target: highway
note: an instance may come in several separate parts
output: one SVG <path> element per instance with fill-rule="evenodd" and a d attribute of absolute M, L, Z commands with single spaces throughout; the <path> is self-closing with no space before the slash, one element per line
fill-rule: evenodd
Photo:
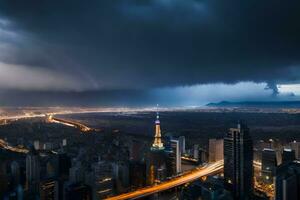
<path fill-rule="evenodd" d="M 47 117 L 48 122 L 55 123 L 59 123 L 64 125 L 69 126 L 76 128 L 78 128 L 83 132 L 88 132 L 93 130 L 93 129 L 89 127 L 78 122 L 56 118 L 51 114 L 52 115 L 46 115 L 48 118 Z M 1 139 L 0 140 L 0 148 L 10 151 L 18 153 L 28 153 L 29 151 L 28 149 L 20 147 L 14 146 L 10 146 L 5 140 Z M 20 116 L 7 118 L 3 119 L 5 123 L 4 123 L 0 125 L 4 125 L 10 122 L 11 121 L 16 121 L 20 119 L 30 118 L 39 117 L 45 117 L 45 115 L 33 115 L 29 116 L 30 115 L 23 115 L 25 116 Z"/>
<path fill-rule="evenodd" d="M 57 123 L 62 124 L 64 125 L 73 127 L 78 128 L 83 132 L 89 132 L 93 130 L 93 129 L 85 125 L 78 122 L 64 119 L 61 119 L 56 117 L 55 118 L 52 114 L 47 116 L 47 121 L 51 123 Z"/>
<path fill-rule="evenodd" d="M 184 161 L 187 161 L 195 163 L 198 163 L 198 160 L 196 159 L 184 156 L 183 156 L 180 158 Z"/>
<path fill-rule="evenodd" d="M 17 147 L 15 147 L 8 145 L 9 144 L 2 139 L 0 139 L 0 148 L 8 150 L 13 152 L 20 153 L 28 153 L 29 151 L 28 149 Z"/>
<path fill-rule="evenodd" d="M 139 189 L 138 190 L 126 193 L 116 196 L 107 198 L 106 200 L 121 200 L 132 199 L 136 199 L 148 196 L 155 193 L 164 191 L 187 183 L 192 182 L 204 176 L 205 176 L 218 173 L 222 171 L 223 169 L 223 160 L 215 162 L 216 163 L 210 164 L 209 164 L 203 167 L 192 170 L 180 176 L 170 180 L 163 182 L 159 184 Z M 261 163 L 254 161 L 253 163 L 254 167 L 259 168 L 261 167 Z"/>
<path fill-rule="evenodd" d="M 223 160 L 210 164 L 204 167 L 194 169 L 180 176 L 162 183 L 148 187 L 139 189 L 135 191 L 108 198 L 106 199 L 109 200 L 117 200 L 136 199 L 141 198 L 155 193 L 160 192 L 188 183 L 196 180 L 200 178 L 201 177 L 220 172 L 223 170 Z"/>
<path fill-rule="evenodd" d="M 95 129 L 93 129 L 85 125 L 78 122 L 64 119 L 59 119 L 61 118 L 54 117 L 54 115 L 59 114 L 64 114 L 68 113 L 69 114 L 74 114 L 78 112 L 69 112 L 71 113 L 65 112 L 56 112 L 58 113 L 39 114 L 35 114 L 29 113 L 22 115 L 10 116 L 4 117 L 0 117 L 0 120 L 3 121 L 0 125 L 4 125 L 12 121 L 16 121 L 21 119 L 36 118 L 42 118 L 47 117 L 48 122 L 55 123 L 59 123 L 64 125 L 73 127 L 78 128 L 83 132 L 89 132 Z M 81 113 L 80 111 L 79 113 Z M 83 111 L 82 113 L 84 113 Z"/>

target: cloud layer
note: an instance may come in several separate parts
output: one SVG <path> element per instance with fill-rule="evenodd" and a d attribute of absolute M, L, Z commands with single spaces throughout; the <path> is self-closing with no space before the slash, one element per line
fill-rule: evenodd
<path fill-rule="evenodd" d="M 90 89 L 88 85 L 78 82 L 75 77 L 49 70 L 45 68 L 36 68 L 24 66 L 7 64 L 3 63 L 0 63 L 0 89 L 4 89 L 6 90 L 10 89 L 15 90 L 34 90 L 40 91 L 46 90 L 63 91 L 67 91 L 71 90 L 76 91 L 82 91 L 88 89 Z"/>
<path fill-rule="evenodd" d="M 6 69 L 2 72 L 9 73 L 13 84 L 6 81 L 0 82 L 0 87 L 33 90 L 37 89 L 47 91 L 61 88 L 72 91 L 80 88 L 84 90 L 150 90 L 154 88 L 186 86 L 211 83 L 227 83 L 232 84 L 244 81 L 250 81 L 258 83 L 266 82 L 276 95 L 277 90 L 276 85 L 280 83 L 298 83 L 300 79 L 300 36 L 300 2 L 296 0 L 291 0 L 287 2 L 254 0 L 250 1 L 226 0 L 124 0 L 104 1 L 92 0 L 85 2 L 78 0 L 46 0 L 42 1 L 32 0 L 23 1 L 3 0 L 0 4 L 0 61 L 9 65 L 24 67 L 13 72 Z M 29 81 L 22 74 L 30 75 L 37 73 L 50 74 L 44 78 L 33 78 Z"/>

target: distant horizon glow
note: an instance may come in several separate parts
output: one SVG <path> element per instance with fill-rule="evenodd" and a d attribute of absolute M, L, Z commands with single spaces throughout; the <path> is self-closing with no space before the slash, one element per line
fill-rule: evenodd
<path fill-rule="evenodd" d="M 279 84 L 278 87 L 279 92 L 281 93 L 293 95 L 300 95 L 300 84 Z"/>
<path fill-rule="evenodd" d="M 249 81 L 247 82 L 240 82 L 233 84 L 218 83 L 206 84 L 201 84 L 189 86 L 167 87 L 160 89 L 155 90 L 155 94 L 160 97 L 161 101 L 166 103 L 169 101 L 177 105 L 186 106 L 202 106 L 208 103 L 214 102 L 227 101 L 261 101 L 262 99 L 266 101 L 287 100 L 295 100 L 300 93 L 300 84 L 295 86 L 289 85 L 281 85 L 281 88 L 279 88 L 279 94 L 274 97 L 273 90 L 267 87 L 267 83 L 263 82 L 259 83 Z"/>

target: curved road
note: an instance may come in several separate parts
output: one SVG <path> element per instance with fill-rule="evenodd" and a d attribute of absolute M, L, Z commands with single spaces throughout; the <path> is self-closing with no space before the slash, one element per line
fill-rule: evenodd
<path fill-rule="evenodd" d="M 160 183 L 160 184 L 148 187 L 139 189 L 135 191 L 108 198 L 105 200 L 120 200 L 131 199 L 135 199 L 147 196 L 152 194 L 170 189 L 180 185 L 194 181 L 199 178 L 205 176 L 215 173 L 220 172 L 223 168 L 223 160 L 219 161 L 201 168 L 196 168 L 196 169 L 189 172 L 171 180 Z"/>

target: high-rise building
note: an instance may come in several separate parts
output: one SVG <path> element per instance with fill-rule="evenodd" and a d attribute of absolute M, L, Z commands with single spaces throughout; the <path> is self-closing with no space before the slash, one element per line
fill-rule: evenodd
<path fill-rule="evenodd" d="M 34 147 L 37 151 L 38 150 L 40 149 L 40 145 L 39 140 L 35 140 L 34 143 Z"/>
<path fill-rule="evenodd" d="M 223 139 L 209 139 L 209 161 L 210 163 L 218 161 L 223 159 L 223 154 L 224 156 L 223 149 L 224 149 L 223 144 L 224 146 L 223 141 Z"/>
<path fill-rule="evenodd" d="M 262 172 L 263 180 L 269 183 L 271 183 L 273 182 L 273 178 L 275 173 L 275 171 L 277 164 L 276 152 L 272 149 L 270 149 L 264 148 L 262 152 Z"/>
<path fill-rule="evenodd" d="M 291 149 L 295 151 L 295 155 L 296 159 L 300 159 L 300 142 L 294 141 L 290 143 Z"/>
<path fill-rule="evenodd" d="M 300 162 L 298 161 L 293 161 L 295 162 L 285 163 L 281 165 L 276 169 L 275 188 L 275 199 L 278 200 L 296 200 L 300 199 Z"/>
<path fill-rule="evenodd" d="M 39 188 L 40 174 L 40 163 L 39 156 L 35 149 L 32 147 L 29 153 L 27 154 L 26 159 L 26 178 L 27 184 L 30 190 L 36 192 L 38 192 Z"/>
<path fill-rule="evenodd" d="M 148 155 L 146 166 L 147 174 L 147 184 L 150 185 L 161 182 L 161 177 L 165 177 L 163 176 L 161 176 L 162 170 L 160 169 L 165 169 L 166 167 L 166 163 L 168 163 L 169 159 L 166 159 L 166 153 L 165 151 L 161 151 L 155 150 L 157 151 L 150 151 Z M 165 173 L 167 173 L 167 171 L 162 171 Z"/>
<path fill-rule="evenodd" d="M 253 189 L 253 146 L 248 127 L 245 124 L 239 123 L 236 128 L 230 128 L 229 132 L 225 135 L 224 142 L 224 183 L 225 189 L 229 190 L 232 194 L 234 199 L 240 200 L 249 199 L 251 198 Z"/>
<path fill-rule="evenodd" d="M 173 140 L 175 139 L 171 140 L 171 145 L 172 151 L 174 154 L 174 156 L 175 160 L 174 160 L 176 168 L 176 172 L 177 174 L 181 172 L 181 156 L 180 145 L 179 140 Z"/>
<path fill-rule="evenodd" d="M 207 163 L 208 161 L 208 154 L 207 150 L 206 150 L 202 148 L 200 148 L 199 151 L 199 161 L 202 163 Z"/>
<path fill-rule="evenodd" d="M 63 147 L 67 146 L 67 139 L 63 139 L 62 141 L 62 145 Z"/>
<path fill-rule="evenodd" d="M 155 124 L 155 132 L 154 141 L 152 145 L 151 150 L 155 150 L 153 151 L 159 150 L 163 150 L 164 148 L 164 146 L 161 139 L 161 130 L 160 125 L 159 114 L 157 111 L 157 114 Z"/>
<path fill-rule="evenodd" d="M 166 138 L 165 147 L 165 151 L 164 149 L 166 160 L 165 158 L 167 171 L 166 176 L 169 177 L 170 177 L 177 174 L 176 165 L 176 150 L 174 153 L 172 146 L 172 141 L 171 143 L 172 137 L 168 137 Z"/>
<path fill-rule="evenodd" d="M 199 160 L 199 145 L 197 144 L 196 143 L 193 147 L 193 158 L 197 160 Z"/>
<path fill-rule="evenodd" d="M 186 153 L 185 142 L 185 136 L 181 136 L 178 138 L 179 142 L 179 146 L 181 154 L 185 154 Z"/>
<path fill-rule="evenodd" d="M 131 188 L 137 188 L 144 187 L 146 184 L 146 164 L 142 162 L 134 161 L 130 161 L 129 170 L 129 179 Z"/>
<path fill-rule="evenodd" d="M 295 151 L 291 149 L 285 148 L 282 153 L 282 163 L 288 163 L 295 160 Z"/>
<path fill-rule="evenodd" d="M 83 182 L 84 180 L 84 170 L 82 164 L 79 160 L 75 160 L 72 164 L 72 166 L 69 170 L 69 180 L 70 182 L 75 184 L 76 183 Z"/>
<path fill-rule="evenodd" d="M 166 170 L 161 170 L 166 168 L 165 149 L 161 139 L 161 130 L 160 125 L 159 114 L 157 111 L 157 114 L 155 124 L 155 134 L 154 141 L 151 147 L 151 151 L 148 156 L 149 156 L 147 160 L 147 183 L 150 185 L 157 183 L 161 181 L 161 172 L 166 173 Z"/>
<path fill-rule="evenodd" d="M 12 179 L 12 184 L 15 188 L 19 183 L 20 185 L 21 179 L 21 171 L 19 163 L 17 161 L 13 161 L 10 166 L 11 173 Z"/>
<path fill-rule="evenodd" d="M 114 176 L 114 169 L 112 163 L 100 160 L 92 166 L 94 174 L 94 183 L 93 187 L 94 193 L 94 199 L 103 199 L 114 194 L 115 191 L 114 188 L 115 181 Z"/>

